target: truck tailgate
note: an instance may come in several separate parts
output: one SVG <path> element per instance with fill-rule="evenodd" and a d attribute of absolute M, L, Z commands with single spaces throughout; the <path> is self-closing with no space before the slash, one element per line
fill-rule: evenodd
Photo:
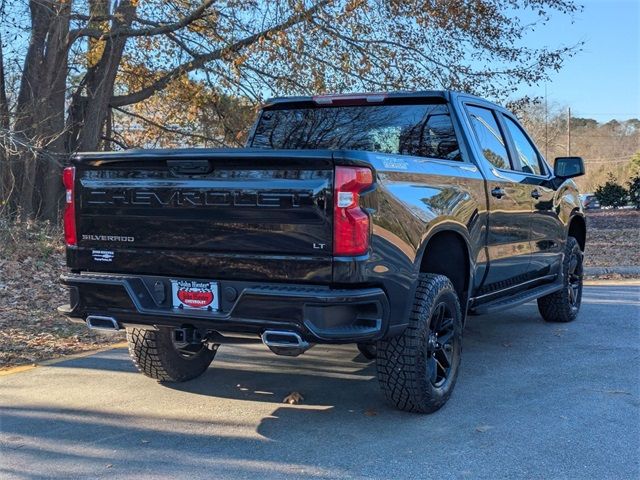
<path fill-rule="evenodd" d="M 76 214 L 78 247 L 69 254 L 70 267 L 80 270 L 178 275 L 209 278 L 260 279 L 327 283 L 331 280 L 333 160 L 330 152 L 221 150 L 198 153 L 192 150 L 188 152 L 141 153 L 139 158 L 105 159 L 104 154 L 94 161 L 89 154 L 76 159 Z"/>

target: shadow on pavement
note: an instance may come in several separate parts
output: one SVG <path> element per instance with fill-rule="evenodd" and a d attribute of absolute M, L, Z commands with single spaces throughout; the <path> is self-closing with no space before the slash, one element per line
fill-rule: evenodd
<path fill-rule="evenodd" d="M 30 472 L 30 466 L 15 468 L 0 460 L 0 477 L 39 479 L 60 478 L 84 478 L 113 477 L 125 472 L 129 475 L 145 474 L 147 478 L 183 478 L 191 472 L 209 472 L 208 477 L 253 478 L 266 470 L 278 474 L 306 468 L 318 471 L 317 478 L 335 478 L 336 472 L 331 469 L 324 470 L 323 464 L 307 465 L 302 462 L 275 455 L 272 448 L 261 448 L 259 439 L 230 434 L 229 430 L 235 427 L 234 423 L 186 420 L 178 418 L 161 418 L 135 413 L 125 415 L 91 410 L 55 408 L 5 408 L 0 409 L 2 421 L 0 448 L 1 456 L 8 455 L 37 459 L 43 463 Z M 42 465 L 52 465 L 51 471 Z M 216 434 L 224 428 L 225 433 Z"/>
<path fill-rule="evenodd" d="M 333 347 L 314 347 L 315 352 L 310 351 L 297 358 L 277 357 L 262 346 L 226 350 L 223 346 L 211 367 L 203 376 L 185 383 L 168 383 L 163 385 L 169 388 L 194 394 L 241 400 L 274 402 L 279 403 L 285 396 L 294 391 L 302 393 L 305 397 L 305 404 L 322 405 L 355 405 L 362 396 L 378 396 L 374 364 L 360 360 L 356 363 L 349 357 L 355 357 L 354 348 L 349 346 Z"/>

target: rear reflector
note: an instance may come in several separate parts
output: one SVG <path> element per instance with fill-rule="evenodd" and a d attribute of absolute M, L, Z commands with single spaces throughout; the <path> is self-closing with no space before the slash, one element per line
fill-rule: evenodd
<path fill-rule="evenodd" d="M 334 236 L 333 253 L 337 256 L 355 256 L 365 254 L 369 248 L 370 226 L 369 216 L 359 205 L 359 193 L 373 184 L 373 175 L 370 169 L 362 167 L 355 167 L 337 166 L 335 170 L 334 197 Z"/>
<path fill-rule="evenodd" d="M 63 171 L 62 180 L 65 187 L 65 207 L 63 217 L 65 239 L 66 245 L 77 245 L 77 238 L 75 216 L 75 196 L 74 192 L 75 180 L 75 167 L 66 167 Z"/>

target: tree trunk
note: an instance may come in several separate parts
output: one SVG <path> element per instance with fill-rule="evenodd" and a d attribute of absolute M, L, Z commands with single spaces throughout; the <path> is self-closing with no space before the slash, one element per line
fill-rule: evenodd
<path fill-rule="evenodd" d="M 16 182 L 16 207 L 20 208 L 22 217 L 31 217 L 35 213 L 34 200 L 36 164 L 35 145 L 39 136 L 39 109 L 42 98 L 40 94 L 43 78 L 43 60 L 45 52 L 47 31 L 52 12 L 50 2 L 30 0 L 29 4 L 31 16 L 31 37 L 25 60 L 16 109 L 16 117 L 14 125 L 14 135 L 21 145 L 16 158 L 12 158 L 12 165 Z"/>
<path fill-rule="evenodd" d="M 86 77 L 86 96 L 91 100 L 79 105 L 70 105 L 71 112 L 81 118 L 75 118 L 73 121 L 82 125 L 81 129 L 73 128 L 78 131 L 77 141 L 71 144 L 72 150 L 89 151 L 97 149 L 103 135 L 114 87 L 116 77 L 128 37 L 126 35 L 110 37 L 104 42 L 104 49 L 97 49 L 94 45 L 94 50 L 101 50 L 99 60 L 90 56 L 89 61 L 89 67 Z M 113 29 L 118 30 L 130 27 L 136 12 L 137 1 L 123 0 L 114 13 Z M 94 0 L 96 3 L 95 8 L 102 8 L 102 0 Z M 83 102 L 81 97 L 77 95 L 76 102 Z"/>
<path fill-rule="evenodd" d="M 12 159 L 13 172 L 19 189 L 14 196 L 15 207 L 20 207 L 22 217 L 34 217 L 41 211 L 43 216 L 52 220 L 56 219 L 62 189 L 59 185 L 59 171 L 64 152 L 64 117 L 70 6 L 70 2 L 41 1 L 30 0 L 32 33 L 24 65 L 18 98 L 13 132 L 20 145 L 19 153 Z"/>
<path fill-rule="evenodd" d="M 5 213 L 8 206 L 7 203 L 13 184 L 11 172 L 9 166 L 8 143 L 8 139 L 10 124 L 9 107 L 6 92 L 5 77 L 3 55 L 3 45 L 1 35 L 0 38 L 0 213 Z"/>
<path fill-rule="evenodd" d="M 9 107 L 6 93 L 5 76 L 4 68 L 3 51 L 3 47 L 2 38 L 0 34 L 0 129 L 2 129 L 4 133 L 9 130 L 10 126 Z"/>
<path fill-rule="evenodd" d="M 47 139 L 47 145 L 41 159 L 41 173 L 37 176 L 41 185 L 38 190 L 42 198 L 41 216 L 53 222 L 58 221 L 58 213 L 60 209 L 64 192 L 60 177 L 62 165 L 67 161 L 65 134 L 65 106 L 66 84 L 68 65 L 67 44 L 68 46 L 70 2 L 64 2 L 53 21 L 49 30 L 47 50 L 44 67 L 46 72 L 47 98 L 46 105 L 47 115 L 43 130 Z"/>

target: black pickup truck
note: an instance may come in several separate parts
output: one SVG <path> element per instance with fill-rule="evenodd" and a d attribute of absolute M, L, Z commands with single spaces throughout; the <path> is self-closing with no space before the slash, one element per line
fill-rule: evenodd
<path fill-rule="evenodd" d="M 536 299 L 543 319 L 563 323 L 575 319 L 580 307 L 586 226 L 574 177 L 585 173 L 580 157 L 557 158 L 552 170 L 515 117 L 506 109 L 476 97 L 444 90 L 409 93 L 335 95 L 273 99 L 264 106 L 251 132 L 246 149 L 142 150 L 77 154 L 63 173 L 67 202 L 64 220 L 69 272 L 60 278 L 70 291 L 70 303 L 59 308 L 67 317 L 104 331 L 126 329 L 132 359 L 142 373 L 163 382 L 184 382 L 205 372 L 221 344 L 261 341 L 276 354 L 299 355 L 315 344 L 354 343 L 367 358 L 375 358 L 379 382 L 387 400 L 404 411 L 433 412 L 448 400 L 459 372 L 464 324 L 468 315 L 491 314 Z"/>

